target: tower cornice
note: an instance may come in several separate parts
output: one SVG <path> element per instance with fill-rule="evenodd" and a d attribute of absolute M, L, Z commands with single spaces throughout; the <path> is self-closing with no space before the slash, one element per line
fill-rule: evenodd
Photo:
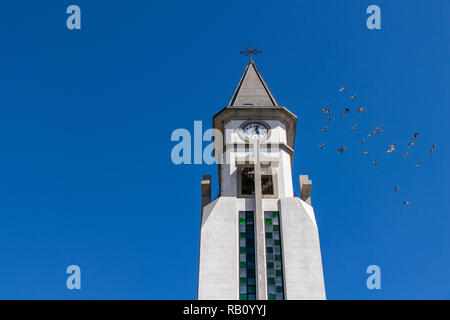
<path fill-rule="evenodd" d="M 225 125 L 232 120 L 250 120 L 254 119 L 263 120 L 278 120 L 286 126 L 286 131 L 287 143 L 290 148 L 294 149 L 297 116 L 286 108 L 281 106 L 275 107 L 231 107 L 227 106 L 217 113 L 213 118 L 213 128 L 220 130 L 224 135 L 225 131 Z"/>

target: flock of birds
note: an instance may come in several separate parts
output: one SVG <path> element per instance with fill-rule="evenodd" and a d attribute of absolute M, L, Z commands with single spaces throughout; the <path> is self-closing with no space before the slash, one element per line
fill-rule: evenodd
<path fill-rule="evenodd" d="M 322 133 L 326 133 L 328 128 L 329 123 L 333 120 L 331 116 L 331 110 L 327 108 L 324 108 L 320 111 L 327 116 L 326 124 L 322 129 Z M 418 138 L 421 133 L 415 132 L 411 138 L 408 144 L 408 152 L 403 153 L 403 157 L 408 157 L 411 149 L 414 145 Z M 367 137 L 371 137 L 383 132 L 381 124 L 379 125 L 371 131 L 370 131 Z M 390 144 L 385 153 L 390 154 L 397 151 L 397 144 Z M 348 147 L 342 144 L 337 150 L 337 152 L 342 154 Z M 350 113 L 350 108 L 345 108 L 343 112 L 339 114 L 342 119 L 345 115 Z M 366 109 L 363 107 L 357 107 L 356 109 L 357 113 L 362 114 L 366 112 Z M 438 145 L 432 144 L 429 154 L 432 155 Z M 347 91 L 347 87 L 345 86 L 339 89 L 339 93 L 343 93 Z M 364 138 L 360 140 L 360 145 L 365 145 L 367 141 L 366 138 Z M 356 101 L 358 96 L 352 94 L 350 97 L 351 100 Z M 358 125 L 354 124 L 350 129 L 354 131 L 358 129 Z M 421 168 L 422 164 L 419 162 L 415 163 L 415 168 Z M 399 193 L 400 189 L 399 186 L 394 186 L 394 191 Z M 318 145 L 319 149 L 325 149 L 325 143 Z M 403 206 L 407 206 L 411 203 L 407 201 L 402 201 Z M 375 166 L 378 164 L 378 160 L 373 160 L 371 164 Z M 363 151 L 363 155 L 368 155 L 368 151 Z"/>

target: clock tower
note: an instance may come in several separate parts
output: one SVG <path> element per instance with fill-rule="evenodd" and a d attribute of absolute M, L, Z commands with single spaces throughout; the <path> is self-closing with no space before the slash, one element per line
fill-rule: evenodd
<path fill-rule="evenodd" d="M 231 101 L 213 117 L 213 126 L 216 132 L 214 143 L 215 156 L 218 163 L 219 196 L 211 200 L 211 176 L 204 176 L 202 180 L 202 204 L 198 299 L 244 300 L 326 299 L 318 230 L 311 201 L 311 182 L 307 176 L 299 176 L 301 198 L 293 196 L 292 167 L 297 117 L 286 108 L 278 104 L 254 63 L 251 59 L 246 67 Z"/>

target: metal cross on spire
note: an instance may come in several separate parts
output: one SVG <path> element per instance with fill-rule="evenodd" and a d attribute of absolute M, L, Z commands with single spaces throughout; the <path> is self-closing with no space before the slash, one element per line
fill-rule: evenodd
<path fill-rule="evenodd" d="M 264 51 L 259 50 L 252 46 L 249 46 L 246 50 L 242 51 L 240 51 L 240 54 L 245 54 L 245 55 L 250 57 L 250 61 L 253 61 L 253 55 L 256 56 Z"/>

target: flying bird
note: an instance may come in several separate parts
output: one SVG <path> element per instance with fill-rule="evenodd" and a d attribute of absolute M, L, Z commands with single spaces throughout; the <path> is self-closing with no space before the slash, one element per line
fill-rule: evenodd
<path fill-rule="evenodd" d="M 347 90 L 346 86 L 343 86 L 340 90 L 339 88 L 339 92 L 345 92 Z"/>
<path fill-rule="evenodd" d="M 407 201 L 403 201 L 403 206 L 406 206 L 411 204 Z"/>
<path fill-rule="evenodd" d="M 344 151 L 347 147 L 348 146 L 341 146 L 338 150 L 339 153 L 343 153 Z"/>
<path fill-rule="evenodd" d="M 394 189 L 395 191 L 396 192 L 397 192 L 401 189 L 397 186 L 396 185 Z"/>
<path fill-rule="evenodd" d="M 373 131 L 370 133 L 369 133 L 368 137 L 372 136 L 376 133 Z"/>
<path fill-rule="evenodd" d="M 327 126 L 326 125 L 323 129 L 322 127 L 322 132 L 324 132 L 324 134 L 327 130 Z"/>
<path fill-rule="evenodd" d="M 412 139 L 417 139 L 420 134 L 421 133 L 414 133 L 414 137 L 413 135 Z"/>
<path fill-rule="evenodd" d="M 378 161 L 377 163 L 377 160 L 376 160 L 372 162 L 373 165 L 377 165 Z"/>
<path fill-rule="evenodd" d="M 323 147 L 326 145 L 323 143 L 319 145 L 318 148 L 323 149 Z"/>
<path fill-rule="evenodd" d="M 394 143 L 392 146 L 391 144 L 388 148 L 387 153 L 389 153 L 389 154 L 396 150 L 396 146 Z"/>
<path fill-rule="evenodd" d="M 406 157 L 410 154 L 407 152 L 406 152 L 402 155 L 405 157 Z"/>
<path fill-rule="evenodd" d="M 418 168 L 422 167 L 421 166 L 421 164 L 420 163 L 416 163 L 415 167 Z"/>
<path fill-rule="evenodd" d="M 432 155 L 435 150 L 435 149 L 437 146 L 438 145 L 434 144 L 433 143 L 432 148 L 430 151 L 430 155 Z"/>
<path fill-rule="evenodd" d="M 366 151 L 364 151 L 363 154 L 366 155 L 369 153 Z"/>
<path fill-rule="evenodd" d="M 361 107 L 358 107 L 357 110 L 358 113 L 364 113 L 365 112 L 365 108 Z"/>
<path fill-rule="evenodd" d="M 380 125 L 376 127 L 375 130 L 377 133 L 382 132 L 382 126 Z"/>
<path fill-rule="evenodd" d="M 360 142 L 361 144 L 365 144 L 366 140 L 364 139 L 363 138 Z"/>
<path fill-rule="evenodd" d="M 356 130 L 357 129 L 357 125 L 355 123 L 354 126 L 350 129 L 352 130 Z"/>
<path fill-rule="evenodd" d="M 322 111 L 322 113 L 326 114 L 330 114 L 331 113 L 329 109 L 325 108 L 323 108 Z"/>
<path fill-rule="evenodd" d="M 414 144 L 415 143 L 412 142 L 408 143 L 408 147 L 411 148 Z"/>
<path fill-rule="evenodd" d="M 327 124 L 328 123 L 332 121 L 332 118 L 330 116 L 327 120 Z"/>
<path fill-rule="evenodd" d="M 342 118 L 345 114 L 350 112 L 350 109 L 348 108 L 346 108 L 343 113 L 341 113 L 340 117 Z"/>
<path fill-rule="evenodd" d="M 356 100 L 356 95 L 352 95 L 350 98 L 350 99 L 355 100 Z"/>

